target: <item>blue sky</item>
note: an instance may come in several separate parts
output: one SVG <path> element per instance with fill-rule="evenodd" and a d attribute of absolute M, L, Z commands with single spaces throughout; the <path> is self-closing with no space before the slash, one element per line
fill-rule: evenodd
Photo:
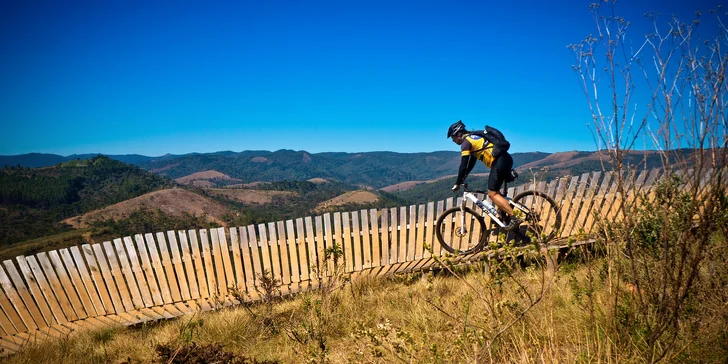
<path fill-rule="evenodd" d="M 588 6 L 593 0 L 513 1 L 385 1 L 374 0 L 290 1 L 21 1 L 3 1 L 0 17 L 0 156 L 39 152 L 65 155 L 85 153 L 158 155 L 197 152 L 292 149 L 313 152 L 359 152 L 374 151 L 423 152 L 458 149 L 444 136 L 450 123 L 461 119 L 471 128 L 481 128 L 486 123 L 500 128 L 512 143 L 512 152 L 596 150 L 588 125 L 591 114 L 571 66 L 575 62 L 567 46 L 596 31 Z M 708 10 L 720 1 L 625 1 L 617 5 L 618 12 L 634 23 L 633 35 L 640 36 L 649 28 L 641 14 L 653 10 L 690 19 L 695 10 Z"/>

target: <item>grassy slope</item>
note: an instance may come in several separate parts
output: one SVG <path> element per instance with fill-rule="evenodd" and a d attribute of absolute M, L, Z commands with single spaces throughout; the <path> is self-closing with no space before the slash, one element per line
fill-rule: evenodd
<path fill-rule="evenodd" d="M 592 361 L 639 362 L 643 359 L 626 343 L 610 343 L 596 327 L 604 324 L 601 317 L 606 313 L 598 310 L 593 318 L 585 307 L 584 285 L 589 274 L 587 266 L 581 265 L 565 265 L 555 278 L 553 288 L 518 323 L 502 333 L 488 350 L 483 347 L 501 327 L 505 326 L 524 299 L 514 282 L 506 279 L 500 286 L 476 267 L 462 280 L 447 274 L 408 275 L 390 279 L 364 279 L 345 285 L 327 297 L 317 293 L 305 293 L 293 298 L 269 305 L 263 304 L 246 308 L 240 306 L 135 328 L 115 328 L 84 333 L 47 344 L 27 347 L 23 352 L 9 359 L 7 363 L 50 362 L 65 363 L 88 362 L 149 362 L 156 359 L 156 345 L 169 343 L 173 349 L 190 345 L 221 344 L 225 352 L 257 359 L 293 363 L 306 362 L 320 354 L 320 342 L 294 339 L 307 337 L 308 333 L 321 333 L 326 349 L 325 359 L 333 363 L 355 362 L 376 363 L 401 361 L 410 362 L 575 362 Z M 702 332 L 700 340 L 690 343 L 681 357 L 697 362 L 718 362 L 728 354 L 728 348 L 720 344 L 721 328 L 724 335 L 726 322 L 718 322 Z M 542 277 L 539 268 L 515 271 L 515 278 L 532 294 L 538 291 Z M 470 287 L 484 287 L 489 284 L 502 287 L 492 291 L 501 311 L 497 316 L 489 315 L 480 292 Z M 608 299 L 608 287 L 597 285 L 591 297 L 598 302 Z M 597 271 L 602 262 L 596 260 L 591 267 Z"/>

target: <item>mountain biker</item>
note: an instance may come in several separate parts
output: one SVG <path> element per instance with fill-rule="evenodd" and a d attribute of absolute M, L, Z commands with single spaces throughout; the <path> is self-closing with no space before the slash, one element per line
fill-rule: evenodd
<path fill-rule="evenodd" d="M 504 151 L 496 158 L 493 154 L 493 145 L 482 136 L 470 134 L 461 120 L 452 124 L 449 128 L 447 134 L 447 138 L 452 138 L 453 142 L 461 146 L 461 160 L 458 175 L 455 184 L 452 188 L 453 193 L 458 190 L 474 166 L 477 160 L 482 161 L 490 170 L 488 182 L 488 196 L 498 208 L 507 213 L 511 216 L 510 222 L 505 229 L 509 231 L 514 229 L 520 225 L 523 221 L 515 216 L 513 211 L 508 202 L 499 192 L 506 178 L 510 173 L 513 166 L 513 160 L 511 156 L 508 152 Z"/>

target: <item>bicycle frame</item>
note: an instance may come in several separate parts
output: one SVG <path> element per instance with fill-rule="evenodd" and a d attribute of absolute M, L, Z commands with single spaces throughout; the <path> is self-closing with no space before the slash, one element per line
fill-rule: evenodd
<path fill-rule="evenodd" d="M 481 208 L 481 210 L 502 228 L 504 228 L 507 226 L 497 215 L 498 211 L 492 204 L 487 201 L 481 200 L 473 193 L 465 189 L 463 193 L 463 197 L 462 201 L 460 205 L 461 210 L 463 212 L 468 199 L 476 205 Z M 464 213 L 461 217 L 461 228 L 464 229 L 465 224 L 464 220 L 465 216 Z M 509 203 L 513 205 L 512 199 L 505 197 L 509 202 Z M 473 191 L 477 193 L 485 193 L 482 191 Z"/>
<path fill-rule="evenodd" d="M 487 195 L 486 191 L 471 191 L 467 189 L 467 185 L 463 185 L 463 197 L 460 206 L 461 211 L 464 211 L 467 200 L 471 201 L 476 205 L 500 227 L 504 228 L 508 225 L 500 219 L 498 215 L 498 209 L 486 200 L 481 200 L 473 193 L 482 193 Z M 519 210 L 527 215 L 531 212 L 527 207 L 515 202 L 505 194 L 501 194 L 515 210 Z M 464 221 L 465 215 L 461 214 L 461 229 L 464 229 Z"/>

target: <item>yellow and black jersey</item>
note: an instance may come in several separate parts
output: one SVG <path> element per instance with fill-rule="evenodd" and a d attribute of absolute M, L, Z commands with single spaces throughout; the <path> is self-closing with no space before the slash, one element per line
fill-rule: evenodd
<path fill-rule="evenodd" d="M 467 156 L 474 155 L 479 160 L 483 162 L 488 168 L 492 168 L 494 157 L 492 153 L 493 151 L 493 144 L 489 143 L 485 138 L 475 135 L 466 134 L 464 140 L 461 145 L 461 156 Z"/>

